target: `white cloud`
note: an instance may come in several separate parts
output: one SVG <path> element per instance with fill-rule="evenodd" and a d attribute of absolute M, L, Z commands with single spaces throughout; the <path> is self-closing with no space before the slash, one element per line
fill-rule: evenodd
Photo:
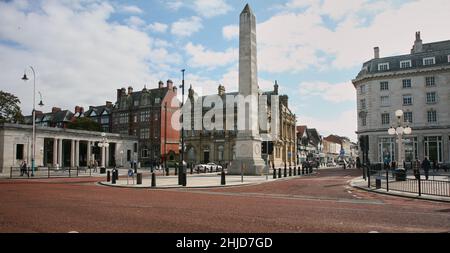
<path fill-rule="evenodd" d="M 197 17 L 198 16 L 193 16 L 193 17 L 186 19 L 181 19 L 173 23 L 171 29 L 171 33 L 174 35 L 182 37 L 186 37 L 190 36 L 194 33 L 197 32 L 203 28 L 203 26 L 201 22 L 201 18 Z"/>
<path fill-rule="evenodd" d="M 186 53 L 190 56 L 189 64 L 194 67 L 205 67 L 209 69 L 213 69 L 220 66 L 225 66 L 238 60 L 238 50 L 233 48 L 229 48 L 224 52 L 216 52 L 209 50 L 205 49 L 202 45 L 195 45 L 190 42 L 185 46 Z"/>
<path fill-rule="evenodd" d="M 167 31 L 168 27 L 168 25 L 166 24 L 161 23 L 157 22 L 155 22 L 153 23 L 148 25 L 147 28 L 149 30 L 154 32 L 163 33 Z"/>
<path fill-rule="evenodd" d="M 225 14 L 229 12 L 233 8 L 228 4 L 227 4 L 225 0 L 189 0 L 185 1 L 171 1 L 164 4 L 173 11 L 177 11 L 181 8 L 186 8 L 196 12 L 200 16 L 205 18 L 209 18 Z"/>
<path fill-rule="evenodd" d="M 239 36 L 239 26 L 235 25 L 227 25 L 222 28 L 222 33 L 224 38 L 228 40 L 229 40 L 240 37 Z"/>
<path fill-rule="evenodd" d="M 143 12 L 143 10 L 138 7 L 134 5 L 123 5 L 125 6 L 120 6 L 120 10 L 123 12 L 135 14 L 142 14 Z"/>
<path fill-rule="evenodd" d="M 70 5 L 57 1 L 43 1 L 35 4 L 40 4 L 39 8 L 25 11 L 18 7 L 14 3 L 0 2 L 0 42 L 0 68 L 3 72 L 0 76 L 0 89 L 17 94 L 21 100 L 24 114 L 29 114 L 31 110 L 32 93 L 31 82 L 24 83 L 20 79 L 25 67 L 31 65 L 36 69 L 36 90 L 41 92 L 46 106 L 43 110 L 50 110 L 51 106 L 56 106 L 73 110 L 73 106 L 77 104 L 84 106 L 102 104 L 106 100 L 115 101 L 115 89 L 132 84 L 136 88 L 144 85 L 156 87 L 158 79 L 166 76 L 170 65 L 181 61 L 180 56 L 169 52 L 165 49 L 161 40 L 156 40 L 144 33 L 129 26 L 108 22 L 109 17 L 115 10 L 112 6 L 106 3 L 87 2 L 81 1 L 78 6 L 72 1 Z"/>
<path fill-rule="evenodd" d="M 331 134 L 336 134 L 340 136 L 344 136 L 348 137 L 353 141 L 357 141 L 357 135 L 355 134 L 355 130 L 357 127 L 357 116 L 355 110 L 349 110 L 347 111 L 330 113 L 326 119 L 322 119 L 315 117 L 307 116 L 303 115 L 299 116 L 298 121 L 298 125 L 307 125 L 308 127 L 315 128 L 319 131 L 319 134 L 325 137 Z"/>
<path fill-rule="evenodd" d="M 139 28 L 145 25 L 145 21 L 140 18 L 136 16 L 132 16 L 125 20 L 125 22 L 126 24 L 131 27 L 135 29 Z"/>
<path fill-rule="evenodd" d="M 419 0 L 400 3 L 393 1 L 371 1 L 367 0 L 361 1 L 352 0 L 338 1 L 333 0 L 315 1 L 294 0 L 286 4 L 283 10 L 257 26 L 258 52 L 260 70 L 275 73 L 295 72 L 311 68 L 328 68 L 343 69 L 355 67 L 372 58 L 374 46 L 380 46 L 382 55 L 407 54 L 413 43 L 415 31 L 422 30 L 424 42 L 444 40 L 448 39 L 448 34 L 443 33 L 448 27 L 448 13 L 450 9 L 450 1 L 444 0 Z M 323 20 L 323 16 L 327 16 L 335 21 L 335 26 L 331 27 Z M 232 33 L 228 31 L 227 36 L 232 37 Z M 329 56 L 324 59 L 323 55 Z"/>
<path fill-rule="evenodd" d="M 200 15 L 206 18 L 208 18 L 216 16 L 225 14 L 232 9 L 230 5 L 229 5 L 223 0 L 195 0 L 193 4 L 194 10 Z"/>
<path fill-rule="evenodd" d="M 336 103 L 351 101 L 355 101 L 356 97 L 356 92 L 351 82 L 338 83 L 334 84 L 329 83 L 325 82 L 315 81 L 317 82 L 304 82 L 299 85 L 299 90 L 300 96 L 319 96 L 324 100 L 329 102 Z"/>
<path fill-rule="evenodd" d="M 166 2 L 165 4 L 170 10 L 175 11 L 179 10 L 183 5 L 183 2 L 181 1 L 169 1 L 171 2 Z"/>

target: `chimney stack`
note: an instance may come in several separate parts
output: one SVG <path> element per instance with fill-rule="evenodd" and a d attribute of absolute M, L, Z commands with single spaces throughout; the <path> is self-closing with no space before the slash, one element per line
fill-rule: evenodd
<path fill-rule="evenodd" d="M 171 88 L 172 90 L 173 84 L 172 80 L 168 79 L 170 80 L 167 80 L 167 86 L 170 90 Z"/>
<path fill-rule="evenodd" d="M 375 59 L 379 59 L 380 57 L 380 51 L 379 47 L 374 47 L 374 57 Z"/>
<path fill-rule="evenodd" d="M 61 111 L 61 108 L 57 107 L 52 107 L 52 113 L 55 113 Z"/>
<path fill-rule="evenodd" d="M 163 88 L 164 84 L 162 81 L 159 81 L 158 86 L 159 89 Z"/>
<path fill-rule="evenodd" d="M 112 102 L 110 101 L 106 101 L 106 107 L 111 108 L 112 106 Z"/>
<path fill-rule="evenodd" d="M 189 98 L 193 98 L 194 96 L 194 91 L 192 87 L 192 85 L 190 85 L 188 92 L 188 96 Z"/>
<path fill-rule="evenodd" d="M 225 87 L 223 85 L 219 85 L 218 88 L 218 95 L 221 96 L 225 95 Z"/>
<path fill-rule="evenodd" d="M 418 31 L 417 33 L 416 31 L 415 38 L 416 36 L 413 48 L 412 53 L 419 53 L 423 52 L 423 43 L 422 43 L 420 31 Z"/>
<path fill-rule="evenodd" d="M 128 89 L 128 95 L 131 95 L 133 91 L 133 90 L 132 86 L 129 86 Z"/>

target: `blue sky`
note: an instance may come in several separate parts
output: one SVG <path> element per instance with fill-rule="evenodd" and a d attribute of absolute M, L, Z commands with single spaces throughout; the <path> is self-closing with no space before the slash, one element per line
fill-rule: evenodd
<path fill-rule="evenodd" d="M 55 106 L 73 110 L 75 105 L 85 106 L 103 104 L 106 100 L 115 101 L 116 89 L 130 85 L 137 89 L 156 87 L 159 80 L 171 79 L 180 84 L 181 69 L 186 69 L 186 82 L 203 94 L 215 93 L 219 83 L 225 85 L 227 91 L 237 91 L 238 49 L 238 29 L 239 15 L 246 3 L 250 4 L 257 18 L 257 26 L 259 85 L 264 90 L 272 89 L 274 81 L 278 80 L 281 92 L 289 95 L 291 108 L 297 116 L 299 124 L 317 128 L 322 135 L 334 133 L 356 139 L 356 96 L 351 81 L 357 74 L 363 62 L 373 58 L 373 47 L 380 46 L 382 56 L 408 53 L 413 43 L 415 32 L 421 30 L 424 43 L 450 39 L 448 31 L 450 7 L 450 1 L 442 0 L 293 0 L 277 1 L 197 0 L 182 1 L 174 0 L 133 1 L 67 0 L 58 1 L 46 0 L 31 1 L 19 0 L 0 1 L 0 89 L 18 94 L 21 100 L 24 114 L 31 112 L 31 88 L 19 79 L 27 65 L 31 65 L 37 70 L 37 89 L 43 94 L 46 112 Z"/>

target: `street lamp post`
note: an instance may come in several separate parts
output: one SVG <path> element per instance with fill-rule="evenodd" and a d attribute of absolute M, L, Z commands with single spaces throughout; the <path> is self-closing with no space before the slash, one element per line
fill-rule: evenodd
<path fill-rule="evenodd" d="M 35 93 L 36 87 L 36 76 L 34 68 L 31 66 L 28 67 L 32 70 L 33 76 L 33 101 L 32 120 L 32 151 L 31 166 L 32 172 L 31 176 L 34 176 L 35 161 L 36 143 L 36 127 L 35 116 L 36 118 L 35 109 L 35 99 L 36 91 Z M 23 75 L 22 80 L 26 81 L 29 80 L 26 74 L 26 70 L 25 70 Z M 42 96 L 41 96 L 41 100 L 39 104 L 41 106 L 43 106 L 42 100 Z M 38 93 L 41 95 L 40 92 Z"/>
<path fill-rule="evenodd" d="M 179 168 L 179 172 L 178 177 L 179 185 L 182 185 L 184 180 L 185 183 L 185 176 L 183 172 L 184 170 L 184 122 L 183 111 L 182 112 L 182 119 L 183 117 L 181 128 L 181 160 Z M 183 69 L 181 70 L 182 74 L 182 85 L 179 87 L 182 89 L 182 93 L 181 110 L 183 110 L 184 101 L 184 94 L 185 82 L 184 77 L 185 69 Z"/>
<path fill-rule="evenodd" d="M 106 155 L 108 154 L 105 154 L 106 148 L 109 147 L 108 138 L 107 140 L 106 135 L 105 133 L 101 133 L 102 139 L 102 141 L 98 143 L 98 147 L 102 148 L 101 149 L 101 158 L 102 156 L 101 168 L 106 168 L 105 165 Z"/>
<path fill-rule="evenodd" d="M 402 117 L 404 116 L 404 112 L 402 110 L 398 110 L 394 113 L 397 118 L 397 127 L 391 126 L 393 127 L 389 128 L 388 133 L 392 136 L 397 135 L 398 151 L 397 165 L 398 165 L 400 169 L 403 165 L 404 158 L 403 145 L 403 135 L 408 135 L 412 133 L 412 129 L 407 125 L 403 124 Z"/>

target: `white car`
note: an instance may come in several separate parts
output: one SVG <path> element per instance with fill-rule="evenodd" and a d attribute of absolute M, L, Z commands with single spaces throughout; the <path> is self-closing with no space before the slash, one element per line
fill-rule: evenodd
<path fill-rule="evenodd" d="M 206 164 L 200 164 L 195 166 L 195 171 L 202 172 L 211 172 L 220 171 L 222 170 L 222 166 L 218 165 L 214 163 L 208 163 Z"/>

